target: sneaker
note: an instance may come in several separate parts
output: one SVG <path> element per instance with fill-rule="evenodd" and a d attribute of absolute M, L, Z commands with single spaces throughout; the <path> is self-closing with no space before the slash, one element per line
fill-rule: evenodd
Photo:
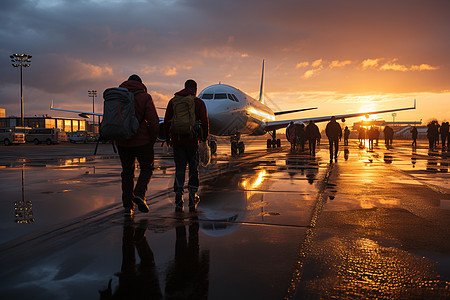
<path fill-rule="evenodd" d="M 146 203 L 144 199 L 138 196 L 134 196 L 133 201 L 138 207 L 139 211 L 144 212 L 142 213 L 147 213 L 149 212 L 149 208 Z"/>
<path fill-rule="evenodd" d="M 200 202 L 200 197 L 196 194 L 194 193 L 189 195 L 189 211 L 191 212 L 195 212 L 197 208 L 198 203 Z"/>
<path fill-rule="evenodd" d="M 176 212 L 183 212 L 183 206 L 184 202 L 183 199 L 182 194 L 176 194 L 175 201 L 175 206 L 176 204 L 175 211 Z"/>
<path fill-rule="evenodd" d="M 134 209 L 130 208 L 125 208 L 124 211 L 124 217 L 128 218 L 132 218 L 134 215 Z"/>

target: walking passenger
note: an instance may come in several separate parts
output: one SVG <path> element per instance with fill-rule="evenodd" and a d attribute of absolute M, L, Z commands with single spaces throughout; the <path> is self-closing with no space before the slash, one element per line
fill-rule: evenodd
<path fill-rule="evenodd" d="M 187 164 L 189 168 L 188 190 L 189 192 L 189 209 L 191 212 L 195 211 L 200 199 L 197 193 L 199 185 L 199 180 L 198 167 L 199 163 L 198 140 L 206 141 L 209 133 L 209 124 L 206 107 L 203 101 L 196 97 L 197 89 L 197 83 L 193 80 L 186 80 L 184 89 L 176 93 L 174 97 L 168 103 L 165 116 L 164 125 L 166 135 L 168 143 L 173 145 L 174 158 L 176 169 L 175 174 L 174 185 L 176 212 L 182 212 L 184 203 L 183 197 L 186 168 Z"/>
<path fill-rule="evenodd" d="M 319 137 L 320 139 L 320 132 L 318 126 L 313 122 L 315 121 L 311 120 L 305 129 L 306 135 L 307 140 L 308 138 L 309 144 L 309 154 L 315 156 L 316 142 Z"/>
<path fill-rule="evenodd" d="M 346 126 L 344 130 L 344 146 L 348 146 L 348 141 L 350 133 L 350 129 L 349 131 L 348 126 Z"/>
<path fill-rule="evenodd" d="M 413 147 L 417 147 L 417 140 L 418 132 L 416 127 L 414 127 L 416 126 L 412 127 L 411 132 L 413 141 L 412 144 Z"/>
<path fill-rule="evenodd" d="M 122 181 L 122 200 L 126 215 L 133 216 L 135 205 L 136 204 L 141 212 L 149 212 L 145 199 L 146 190 L 154 169 L 154 151 L 153 147 L 157 137 L 159 126 L 159 119 L 151 96 L 147 93 L 147 89 L 138 75 L 131 75 L 128 79 L 119 86 L 128 89 L 128 91 L 135 93 L 134 99 L 135 113 L 136 117 L 139 121 L 140 125 L 136 135 L 130 139 L 123 141 L 116 141 L 122 167 L 122 171 L 121 175 Z M 136 184 L 134 184 L 135 172 L 135 163 L 136 159 L 139 163 L 140 173 Z"/>
<path fill-rule="evenodd" d="M 436 146 L 436 141 L 435 141 L 437 137 L 437 128 L 435 122 L 437 121 L 431 121 L 427 126 L 427 137 L 429 141 L 429 149 L 434 150 Z"/>
<path fill-rule="evenodd" d="M 441 133 L 442 147 L 442 149 L 448 149 L 449 147 L 448 141 L 449 131 L 449 122 L 443 122 L 440 129 Z"/>
<path fill-rule="evenodd" d="M 339 145 L 339 141 L 341 138 L 342 134 L 342 130 L 340 126 L 336 121 L 336 118 L 333 116 L 330 121 L 327 125 L 325 130 L 329 141 L 330 161 L 332 161 L 334 155 L 335 162 L 336 160 L 337 162 L 337 157 Z M 334 148 L 334 153 L 333 151 Z"/>
<path fill-rule="evenodd" d="M 305 125 L 302 123 L 300 124 L 294 124 L 295 126 L 295 131 L 297 139 L 297 143 L 302 151 L 304 151 L 304 148 L 306 141 Z"/>

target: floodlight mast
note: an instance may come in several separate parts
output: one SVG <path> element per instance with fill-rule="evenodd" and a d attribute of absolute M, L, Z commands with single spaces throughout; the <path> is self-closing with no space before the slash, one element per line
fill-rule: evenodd
<path fill-rule="evenodd" d="M 95 108 L 94 101 L 96 96 L 97 98 L 97 91 L 95 90 L 89 90 L 88 93 L 89 97 L 92 97 L 93 109 L 93 127 L 92 129 L 94 133 L 95 131 Z M 100 119 L 99 122 L 100 124 Z"/>
<path fill-rule="evenodd" d="M 30 67 L 30 64 L 32 56 L 28 54 L 18 54 L 17 53 L 10 55 L 10 56 L 12 63 L 13 61 L 12 66 L 16 68 L 20 67 L 20 76 L 21 96 L 21 126 L 25 126 L 24 121 L 24 115 L 23 94 L 23 68 Z"/>

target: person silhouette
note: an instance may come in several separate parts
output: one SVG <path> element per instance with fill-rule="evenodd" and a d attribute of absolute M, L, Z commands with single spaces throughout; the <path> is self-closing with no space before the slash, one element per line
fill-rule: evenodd
<path fill-rule="evenodd" d="M 187 237 L 185 224 L 181 221 L 176 227 L 175 258 L 171 265 L 169 265 L 166 278 L 165 295 L 166 299 L 208 299 L 209 277 L 209 251 L 204 251 L 200 252 L 199 245 L 199 239 L 198 235 L 199 231 L 198 215 L 191 218 L 189 226 L 189 238 Z"/>
<path fill-rule="evenodd" d="M 157 275 L 153 253 L 148 243 L 145 232 L 147 228 L 147 219 L 143 219 L 137 226 L 132 220 L 126 217 L 123 228 L 122 251 L 122 260 L 121 271 L 115 274 L 119 279 L 119 284 L 113 293 L 110 279 L 107 289 L 100 291 L 100 299 L 162 299 L 162 293 L 160 289 L 158 275 Z M 140 264 L 136 264 L 136 250 L 141 260 Z"/>
<path fill-rule="evenodd" d="M 342 134 L 342 130 L 340 126 L 336 121 L 336 120 L 335 116 L 332 116 L 330 121 L 326 126 L 326 134 L 328 138 L 329 142 L 330 159 L 330 163 L 332 160 L 334 155 L 335 162 L 336 160 L 337 162 L 337 158 L 339 146 L 339 141 L 341 138 Z M 334 153 L 333 151 L 334 148 Z"/>

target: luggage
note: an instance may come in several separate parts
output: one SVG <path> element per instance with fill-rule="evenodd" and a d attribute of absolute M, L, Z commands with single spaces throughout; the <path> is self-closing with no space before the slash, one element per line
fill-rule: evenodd
<path fill-rule="evenodd" d="M 135 91 L 134 93 L 125 88 L 117 87 L 119 88 L 109 88 L 105 90 L 103 94 L 104 102 L 104 108 L 103 119 L 100 125 L 100 135 L 105 140 L 111 140 L 122 141 L 131 139 L 137 134 L 140 124 L 140 123 L 135 114 L 134 95 L 145 91 L 141 90 Z"/>

